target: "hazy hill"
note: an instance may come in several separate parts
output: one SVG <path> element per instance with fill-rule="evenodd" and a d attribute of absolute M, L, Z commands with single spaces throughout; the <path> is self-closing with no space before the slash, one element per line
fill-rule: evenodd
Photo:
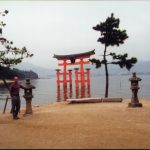
<path fill-rule="evenodd" d="M 129 71 L 125 69 L 120 69 L 119 66 L 115 65 L 109 65 L 109 73 L 112 75 L 123 75 L 130 74 L 135 71 L 139 74 L 150 74 L 150 68 L 149 70 L 150 62 L 150 61 L 140 61 Z M 40 77 L 44 78 L 48 78 L 56 75 L 56 73 L 54 69 L 50 69 L 44 68 L 28 63 L 22 63 L 14 67 L 22 70 L 31 70 L 37 73 L 39 76 Z M 93 65 L 86 65 L 85 68 L 86 68 L 90 67 L 91 69 L 91 75 L 95 76 L 96 75 L 105 75 L 105 72 L 104 67 L 98 68 L 100 69 L 95 69 L 95 66 Z"/>
<path fill-rule="evenodd" d="M 26 71 L 14 68 L 13 69 L 7 68 L 2 68 L 3 70 L 4 77 L 7 79 L 14 79 L 12 78 L 16 75 L 21 79 L 29 78 L 34 79 L 38 79 L 38 74 L 30 70 L 31 71 Z M 1 80 L 1 75 L 0 78 Z"/>
<path fill-rule="evenodd" d="M 131 74 L 133 72 L 137 72 L 139 74 L 150 74 L 150 71 L 149 67 L 150 65 L 150 61 L 140 61 L 136 64 L 135 64 L 133 68 L 132 67 L 130 71 L 129 71 L 126 69 L 124 68 L 122 69 L 121 70 L 119 66 L 115 65 L 110 65 L 108 66 L 109 72 L 111 75 L 124 75 Z M 104 75 L 105 73 L 104 67 L 98 68 L 100 69 L 95 69 L 94 65 L 93 67 L 92 65 L 92 74 L 95 75 Z"/>
<path fill-rule="evenodd" d="M 55 75 L 55 70 L 53 69 L 49 69 L 38 66 L 30 63 L 26 63 L 24 62 L 22 63 L 17 65 L 14 67 L 22 70 L 31 70 L 37 73 L 40 78 L 48 78 Z"/>

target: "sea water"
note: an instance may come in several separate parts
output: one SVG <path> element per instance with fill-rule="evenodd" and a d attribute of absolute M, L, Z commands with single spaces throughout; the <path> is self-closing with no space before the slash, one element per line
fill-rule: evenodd
<path fill-rule="evenodd" d="M 73 80 L 72 91 L 70 91 L 70 87 L 68 85 L 67 89 L 64 89 L 63 86 L 60 86 L 60 90 L 57 89 L 56 79 L 55 77 L 47 79 L 40 79 L 32 80 L 31 82 L 36 88 L 33 92 L 34 97 L 32 101 L 33 105 L 40 104 L 45 104 L 50 102 L 63 101 L 67 98 L 76 98 L 78 95 L 78 98 L 83 97 L 104 97 L 105 89 L 105 76 L 92 76 L 91 79 L 90 90 L 86 85 L 84 91 L 80 86 L 77 93 L 76 87 L 74 83 L 74 78 Z M 130 99 L 132 94 L 130 88 L 131 83 L 128 80 L 130 76 L 126 75 L 124 76 L 110 76 L 109 79 L 109 97 L 121 97 L 125 99 Z M 140 99 L 141 98 L 150 98 L 150 75 L 141 75 L 142 80 L 143 81 L 139 82 L 140 89 L 138 94 Z M 5 104 L 5 101 L 8 94 L 8 90 L 3 86 L 0 86 L 0 109 L 2 110 Z M 21 101 L 22 106 L 26 105 L 25 104 L 25 101 L 23 97 L 24 91 L 20 89 Z M 9 99 L 7 109 L 10 109 L 10 101 Z M 21 81 L 21 85 L 25 83 L 25 81 Z"/>

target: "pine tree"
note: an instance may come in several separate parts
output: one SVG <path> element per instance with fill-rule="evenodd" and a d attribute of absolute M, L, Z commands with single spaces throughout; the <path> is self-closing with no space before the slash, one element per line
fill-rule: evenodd
<path fill-rule="evenodd" d="M 124 42 L 128 37 L 126 30 L 121 30 L 119 27 L 120 22 L 119 18 L 115 18 L 113 13 L 112 12 L 111 16 L 106 19 L 106 21 L 102 22 L 94 27 L 92 28 L 95 30 L 99 32 L 100 32 L 100 36 L 97 41 L 104 45 L 103 57 L 100 61 L 100 59 L 95 59 L 95 58 L 90 60 L 92 63 L 96 65 L 96 68 L 100 68 L 103 64 L 105 68 L 106 81 L 105 90 L 105 97 L 108 97 L 109 81 L 108 65 L 111 64 L 119 65 L 121 69 L 122 68 L 126 67 L 126 69 L 130 70 L 134 65 L 137 61 L 138 60 L 134 57 L 133 57 L 129 59 L 127 53 L 123 54 L 116 55 L 118 54 L 114 53 L 107 53 L 107 50 L 109 46 L 118 46 L 118 47 L 122 44 L 124 44 Z M 112 59 L 113 60 L 108 62 L 108 61 L 107 57 L 111 57 Z"/>
<path fill-rule="evenodd" d="M 3 34 L 3 29 L 6 25 L 1 19 L 0 22 L 0 74 L 6 87 L 9 89 L 9 87 L 8 87 L 3 73 L 3 69 L 4 67 L 8 67 L 8 68 L 19 63 L 21 63 L 24 58 L 28 58 L 33 56 L 33 54 L 31 54 L 27 51 L 26 47 L 20 48 L 16 48 L 18 47 L 13 46 L 13 42 L 8 40 L 7 39 L 3 37 L 2 32 Z M 8 11 L 6 10 L 3 12 L 0 11 L 0 17 L 3 17 L 7 15 L 8 13 Z"/>

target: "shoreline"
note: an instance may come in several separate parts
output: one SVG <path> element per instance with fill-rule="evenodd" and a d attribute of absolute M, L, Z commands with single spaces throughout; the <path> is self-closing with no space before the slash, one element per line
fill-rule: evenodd
<path fill-rule="evenodd" d="M 150 111 L 150 99 L 142 99 L 139 101 L 143 104 L 143 108 L 128 108 L 128 104 L 131 100 L 124 100 L 120 103 L 99 103 L 77 104 L 69 104 L 66 102 L 53 102 L 46 104 L 39 105 L 39 107 L 33 107 L 33 115 L 27 117 L 23 117 L 24 112 L 26 108 L 21 108 L 21 113 L 19 114 L 20 120 L 13 120 L 11 115 L 7 110 L 6 114 L 0 114 L 0 131 L 1 135 L 0 148 L 68 148 L 72 149 L 83 148 L 150 148 L 150 121 L 149 117 Z"/>
<path fill-rule="evenodd" d="M 9 84 L 14 82 L 14 81 L 10 79 L 6 79 L 6 82 Z M 0 79 L 0 84 L 4 84 L 2 79 Z M 31 80 L 37 80 L 41 78 L 35 78 L 37 79 L 32 78 L 34 79 L 31 78 Z M 26 79 L 19 79 L 19 81 L 24 81 Z"/>
<path fill-rule="evenodd" d="M 6 79 L 6 81 L 9 85 L 10 84 L 14 81 L 12 80 L 10 80 Z M 4 85 L 3 81 L 4 80 L 0 79 L 0 85 Z"/>

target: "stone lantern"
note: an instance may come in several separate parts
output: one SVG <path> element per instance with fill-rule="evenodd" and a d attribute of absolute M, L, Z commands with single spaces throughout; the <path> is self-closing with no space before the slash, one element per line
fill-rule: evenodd
<path fill-rule="evenodd" d="M 129 79 L 130 83 L 131 81 L 131 86 L 132 94 L 131 103 L 128 104 L 129 107 L 142 107 L 142 105 L 140 102 L 139 104 L 138 93 L 139 88 L 140 90 L 138 83 L 138 82 L 142 80 L 141 78 L 137 77 L 135 72 L 134 72 L 132 77 L 130 78 Z"/>
<path fill-rule="evenodd" d="M 33 97 L 32 93 L 32 89 L 36 89 L 35 88 L 34 86 L 30 84 L 30 79 L 26 79 L 26 83 L 24 87 L 24 96 L 23 97 L 25 98 L 26 102 L 26 110 L 24 115 L 32 114 L 32 106 L 31 102 Z"/>

